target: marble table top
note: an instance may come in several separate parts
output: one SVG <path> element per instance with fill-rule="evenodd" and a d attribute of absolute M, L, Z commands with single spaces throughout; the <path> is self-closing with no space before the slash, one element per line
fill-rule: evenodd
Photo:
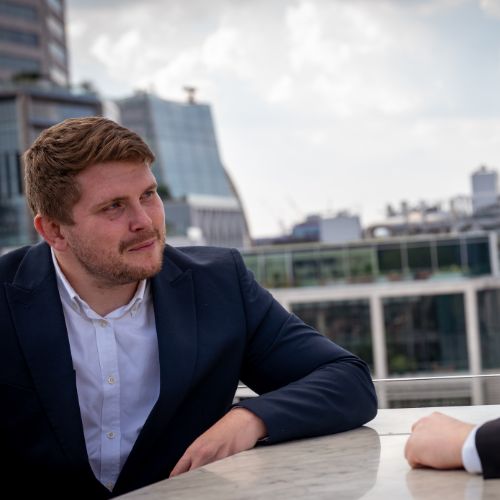
<path fill-rule="evenodd" d="M 424 500 L 467 499 L 500 499 L 500 480 L 483 480 L 481 476 L 471 475 L 464 471 L 438 471 L 427 469 L 412 470 L 404 458 L 403 451 L 412 423 L 419 418 L 436 410 L 473 423 L 479 423 L 500 416 L 500 405 L 380 410 L 376 418 L 361 428 L 339 434 L 317 438 L 300 440 L 271 446 L 262 446 L 205 466 L 201 468 L 130 493 L 120 498 L 153 500 L 169 498 L 182 500 L 271 499 L 381 499 L 388 500 L 411 499 Z"/>

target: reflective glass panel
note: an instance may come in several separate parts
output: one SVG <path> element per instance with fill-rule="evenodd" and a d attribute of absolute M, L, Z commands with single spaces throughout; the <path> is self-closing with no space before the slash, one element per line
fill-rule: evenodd
<path fill-rule="evenodd" d="M 383 300 L 385 326 L 388 363 L 389 374 L 407 374 L 423 372 L 452 372 L 468 369 L 465 322 L 463 294 L 448 294 L 438 295 L 389 298 Z"/>

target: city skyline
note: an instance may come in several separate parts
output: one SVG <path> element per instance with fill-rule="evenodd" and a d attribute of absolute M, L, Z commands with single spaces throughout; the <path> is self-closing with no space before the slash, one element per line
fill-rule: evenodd
<path fill-rule="evenodd" d="M 73 81 L 91 80 L 104 97 L 123 98 L 137 89 L 151 90 L 165 99 L 184 100 L 183 85 L 197 86 L 199 101 L 212 104 L 223 161 L 240 192 L 254 237 L 280 233 L 309 213 L 348 210 L 360 214 L 364 226 L 383 218 L 388 203 L 446 200 L 458 194 L 470 194 L 470 174 L 482 164 L 495 169 L 500 165 L 500 0 L 369 1 L 237 1 L 191 2 L 149 0 L 142 3 L 69 0 L 67 4 L 68 37 Z"/>

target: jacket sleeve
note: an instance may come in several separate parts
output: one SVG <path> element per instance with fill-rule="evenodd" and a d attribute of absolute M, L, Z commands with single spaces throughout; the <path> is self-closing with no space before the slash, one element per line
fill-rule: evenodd
<path fill-rule="evenodd" d="M 485 479 L 500 478 L 500 418 L 485 423 L 476 431 L 476 446 L 480 458 L 483 471 L 483 475 Z"/>
<path fill-rule="evenodd" d="M 357 427 L 373 419 L 377 411 L 377 398 L 367 365 L 360 359 L 320 334 L 293 314 L 286 311 L 272 296 L 255 281 L 251 272 L 246 269 L 239 253 L 234 250 L 233 254 L 238 272 L 247 325 L 247 349 L 240 379 L 260 396 L 241 401 L 238 405 L 248 409 L 261 418 L 267 427 L 269 444 L 290 439 L 323 435 L 344 431 Z"/>

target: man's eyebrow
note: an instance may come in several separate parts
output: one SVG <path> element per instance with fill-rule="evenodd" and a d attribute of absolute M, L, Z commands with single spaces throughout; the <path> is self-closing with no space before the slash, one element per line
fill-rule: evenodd
<path fill-rule="evenodd" d="M 123 201 L 127 198 L 125 197 L 114 197 L 116 198 L 108 199 L 99 203 L 94 206 L 94 210 L 100 210 L 100 209 L 105 207 L 108 205 L 119 202 Z"/>
<path fill-rule="evenodd" d="M 121 202 L 127 199 L 127 197 L 125 196 L 117 196 L 119 197 L 112 198 L 101 202 L 97 204 L 94 208 L 95 210 L 99 210 L 109 205 L 117 202 Z M 157 182 L 154 182 L 144 189 L 143 193 L 144 193 L 151 190 L 155 190 L 159 187 L 158 186 Z"/>

